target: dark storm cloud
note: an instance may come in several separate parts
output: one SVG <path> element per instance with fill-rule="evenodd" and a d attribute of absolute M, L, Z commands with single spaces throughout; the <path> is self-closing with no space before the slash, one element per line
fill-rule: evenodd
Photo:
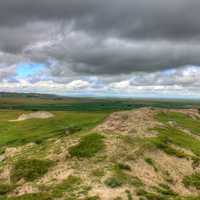
<path fill-rule="evenodd" d="M 15 55 L 20 55 L 30 59 L 45 62 L 50 60 L 55 60 L 58 64 L 51 68 L 53 74 L 60 76 L 65 76 L 69 74 L 69 70 L 82 74 L 86 73 L 91 74 L 112 74 L 129 73 L 135 71 L 152 71 L 191 64 L 200 65 L 200 58 L 199 54 L 200 50 L 200 0 L 170 0 L 166 1 L 156 0 L 36 0 L 32 1 L 28 0 L 7 0 L 0 2 L 0 50 Z M 61 34 L 61 39 L 57 37 Z"/>
<path fill-rule="evenodd" d="M 199 37 L 200 26 L 199 17 L 200 2 L 197 0 L 170 0 L 166 1 L 154 0 L 100 0 L 40 0 L 28 1 L 26 0 L 8 0 L 0 2 L 0 23 L 2 26 L 17 25 L 32 21 L 43 20 L 73 20 L 78 29 L 90 30 L 92 31 L 101 33 L 108 32 L 119 35 L 132 37 L 147 38 L 181 38 L 190 39 L 187 37 Z"/>

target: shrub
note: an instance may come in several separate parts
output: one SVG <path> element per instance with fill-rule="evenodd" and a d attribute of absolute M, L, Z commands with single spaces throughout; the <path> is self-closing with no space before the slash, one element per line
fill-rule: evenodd
<path fill-rule="evenodd" d="M 79 144 L 70 148 L 69 149 L 69 154 L 70 152 L 71 156 L 82 157 L 91 157 L 93 156 L 102 149 L 103 149 L 104 145 L 103 140 L 104 137 L 101 135 L 94 133 L 92 134 L 90 134 L 82 138 Z"/>
<path fill-rule="evenodd" d="M 53 165 L 53 161 L 47 160 L 28 159 L 22 159 L 20 160 L 19 160 L 15 163 L 13 168 L 11 172 L 11 179 L 13 182 L 17 182 L 18 181 L 22 178 L 23 178 L 28 181 L 32 181 L 42 176 L 46 173 L 47 173 L 49 167 Z"/>
<path fill-rule="evenodd" d="M 155 171 L 159 171 L 158 170 L 153 159 L 149 158 L 144 158 L 145 162 L 153 167 Z"/>
<path fill-rule="evenodd" d="M 68 135 L 81 131 L 82 128 L 77 126 L 70 126 L 72 127 L 68 127 L 64 129 L 64 133 L 67 135 Z"/>
<path fill-rule="evenodd" d="M 119 178 L 118 180 L 117 177 L 112 177 L 108 178 L 105 182 L 105 184 L 109 187 L 114 188 L 122 186 L 123 183 L 122 182 Z"/>
<path fill-rule="evenodd" d="M 13 188 L 11 185 L 7 184 L 1 184 L 0 182 L 0 195 L 4 195 L 11 191 Z"/>
<path fill-rule="evenodd" d="M 117 165 L 119 169 L 124 170 L 131 171 L 131 167 L 129 165 L 121 163 L 118 163 Z"/>

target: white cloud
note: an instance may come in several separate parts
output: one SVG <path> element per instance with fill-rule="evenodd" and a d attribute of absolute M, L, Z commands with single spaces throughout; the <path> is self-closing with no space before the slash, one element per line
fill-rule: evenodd
<path fill-rule="evenodd" d="M 34 91 L 36 92 L 59 93 L 61 94 L 70 91 L 70 92 L 83 90 L 84 88 L 85 90 L 88 89 L 90 87 L 90 83 L 86 81 L 80 80 L 75 80 L 71 82 L 64 84 L 66 83 L 58 83 L 51 81 L 53 80 L 45 81 L 40 81 L 33 83 L 32 83 L 27 80 L 19 79 L 18 82 L 14 82 L 4 81 L 0 82 L 0 90 L 3 91 L 8 91 L 12 92 L 16 91 L 29 92 Z"/>
<path fill-rule="evenodd" d="M 6 68 L 0 68 L 0 77 L 2 76 L 5 78 L 0 81 L 0 91 L 21 92 L 32 92 L 49 93 L 64 94 L 74 93 L 82 95 L 88 93 L 93 94 L 99 96 L 109 95 L 128 96 L 132 97 L 137 96 L 156 96 L 160 97 L 164 95 L 164 96 L 169 97 L 195 97 L 200 98 L 200 67 L 194 66 L 188 66 L 181 68 L 168 70 L 149 73 L 134 73 L 129 75 L 123 76 L 109 76 L 108 79 L 103 76 L 81 76 L 83 77 L 73 76 L 69 78 L 65 78 L 51 77 L 50 75 L 46 76 L 26 77 L 28 78 L 21 79 L 17 77 L 12 74 L 15 70 L 15 65 L 11 65 L 10 67 Z M 14 79 L 10 80 L 10 77 L 14 77 Z M 6 72 L 7 74 L 6 79 L 5 76 Z"/>

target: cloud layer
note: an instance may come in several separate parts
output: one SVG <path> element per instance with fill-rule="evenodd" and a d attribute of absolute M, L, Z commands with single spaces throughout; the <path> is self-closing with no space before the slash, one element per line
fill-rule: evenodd
<path fill-rule="evenodd" d="M 199 94 L 197 89 L 199 80 L 197 75 L 199 72 L 198 67 L 200 64 L 200 11 L 200 1 L 196 0 L 170 0 L 166 1 L 154 0 L 77 0 L 36 0 L 32 1 L 22 0 L 8 0 L 0 2 L 0 90 L 23 90 L 21 88 L 38 91 L 39 87 L 43 88 L 42 92 L 49 92 L 53 86 L 62 93 L 69 91 L 78 91 L 83 90 L 82 83 L 87 91 L 96 93 L 104 91 L 112 93 L 120 93 L 122 88 L 128 93 L 133 93 L 149 91 L 158 93 L 164 90 L 169 93 L 175 90 L 182 90 L 187 95 L 187 90 L 192 91 L 194 96 Z M 45 65 L 45 69 L 34 76 L 25 78 L 22 80 L 18 77 L 16 68 L 21 63 L 37 63 Z"/>

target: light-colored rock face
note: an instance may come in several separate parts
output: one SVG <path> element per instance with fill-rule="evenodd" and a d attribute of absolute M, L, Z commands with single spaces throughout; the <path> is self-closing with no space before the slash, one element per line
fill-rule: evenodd
<path fill-rule="evenodd" d="M 9 120 L 14 122 L 17 121 L 22 121 L 35 118 L 38 119 L 45 119 L 50 118 L 55 116 L 52 114 L 53 113 L 43 111 L 40 111 L 31 113 L 27 114 L 24 114 L 20 115 L 17 119 L 13 120 Z"/>
<path fill-rule="evenodd" d="M 113 112 L 102 124 L 98 125 L 95 129 L 95 131 L 99 131 L 104 133 L 108 133 L 112 132 L 114 133 L 125 134 L 129 133 L 137 137 L 148 137 L 155 136 L 156 132 L 151 130 L 154 128 L 160 125 L 161 125 L 155 118 L 156 114 L 160 112 L 177 112 L 185 114 L 193 118 L 198 118 L 200 117 L 199 113 L 197 109 L 158 109 L 144 108 L 141 108 L 130 111 Z"/>
<path fill-rule="evenodd" d="M 153 128 L 159 123 L 154 119 L 154 115 L 155 111 L 149 108 L 142 108 L 144 109 L 139 109 L 131 111 L 128 111 L 116 112 L 110 115 L 105 122 L 97 127 L 96 130 L 98 131 L 107 133 L 112 132 L 123 134 L 124 133 L 131 133 L 136 136 L 150 136 L 154 135 L 153 131 L 149 130 Z"/>

